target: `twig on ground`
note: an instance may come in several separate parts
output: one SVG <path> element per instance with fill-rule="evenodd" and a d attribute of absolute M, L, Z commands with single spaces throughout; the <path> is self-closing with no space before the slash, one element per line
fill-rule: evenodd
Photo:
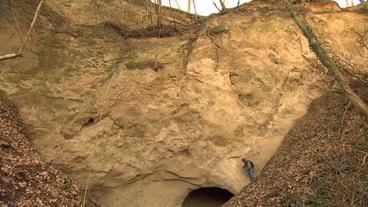
<path fill-rule="evenodd" d="M 342 135 L 341 134 L 342 132 L 344 123 L 345 115 L 348 110 L 351 106 L 351 102 L 349 102 L 346 106 L 342 115 L 340 129 L 339 130 L 340 138 Z"/>
<path fill-rule="evenodd" d="M 33 200 L 36 196 L 48 187 L 48 185 L 47 185 L 35 193 L 32 197 L 25 202 L 25 204 L 27 204 Z"/>
<path fill-rule="evenodd" d="M 82 205 L 80 206 L 85 207 L 87 199 L 89 185 L 91 172 L 91 168 L 88 173 L 87 182 L 86 180 L 86 185 L 83 197 Z"/>
<path fill-rule="evenodd" d="M 21 55 L 17 54 L 8 54 L 6 55 L 0 56 L 0 62 L 2 60 L 15 58 Z"/>
<path fill-rule="evenodd" d="M 363 159 L 362 163 L 360 167 L 363 167 L 365 163 L 367 156 L 368 158 L 368 153 L 367 152 L 363 158 Z"/>

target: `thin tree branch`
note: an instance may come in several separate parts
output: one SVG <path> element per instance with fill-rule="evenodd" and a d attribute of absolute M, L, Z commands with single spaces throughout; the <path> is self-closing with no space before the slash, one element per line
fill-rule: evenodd
<path fill-rule="evenodd" d="M 220 4 L 221 4 L 222 10 L 223 11 L 227 9 L 225 4 L 225 0 L 219 0 Z"/>
<path fill-rule="evenodd" d="M 366 159 L 368 155 L 368 154 L 367 152 L 363 158 L 363 160 L 360 167 L 363 167 L 365 163 Z"/>
<path fill-rule="evenodd" d="M 7 59 L 10 59 L 15 58 L 21 55 L 17 54 L 8 54 L 6 55 L 0 56 L 0 61 Z"/>
<path fill-rule="evenodd" d="M 361 34 L 358 32 L 354 30 L 353 31 L 359 38 L 357 41 L 358 43 L 366 49 L 368 50 L 368 46 L 365 42 L 365 39 L 368 33 L 368 28 L 366 28 L 364 32 L 362 33 L 364 34 Z"/>
<path fill-rule="evenodd" d="M 222 11 L 217 5 L 214 1 L 213 3 L 214 5 L 219 12 L 223 12 Z"/>
<path fill-rule="evenodd" d="M 180 3 L 179 5 L 178 0 L 175 0 L 176 3 L 179 10 L 181 10 Z"/>
<path fill-rule="evenodd" d="M 198 17 L 197 12 L 195 0 L 191 0 L 193 1 L 194 10 L 195 16 L 195 20 L 198 21 Z"/>
<path fill-rule="evenodd" d="M 31 24 L 27 33 L 27 35 L 18 51 L 18 54 L 21 55 L 24 49 L 31 37 L 32 30 L 36 22 L 38 16 L 40 12 L 41 7 L 44 1 L 45 0 L 41 0 L 36 10 Z"/>
<path fill-rule="evenodd" d="M 219 0 L 219 1 L 221 8 L 221 10 L 218 5 L 213 1 L 213 3 L 218 11 L 221 13 L 225 11 L 227 9 L 225 4 L 225 0 Z"/>

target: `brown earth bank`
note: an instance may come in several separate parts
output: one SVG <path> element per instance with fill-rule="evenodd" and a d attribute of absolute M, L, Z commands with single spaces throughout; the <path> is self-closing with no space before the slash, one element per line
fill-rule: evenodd
<path fill-rule="evenodd" d="M 80 206 L 82 199 L 81 193 L 77 189 L 75 185 L 64 175 L 49 165 L 43 162 L 38 154 L 36 154 L 27 138 L 25 128 L 20 119 L 15 105 L 9 101 L 2 95 L 0 97 L 0 186 L 0 206 L 4 207 L 9 206 L 69 206 Z M 86 206 L 95 206 L 89 204 Z"/>
<path fill-rule="evenodd" d="M 368 206 L 368 122 L 338 91 L 330 92 L 313 102 L 306 115 L 299 119 L 289 133 L 278 151 L 261 172 L 256 182 L 247 186 L 237 195 L 228 202 L 225 207 L 252 206 L 349 206 L 364 207 Z M 367 85 L 356 84 L 355 89 L 367 103 L 368 97 Z"/>

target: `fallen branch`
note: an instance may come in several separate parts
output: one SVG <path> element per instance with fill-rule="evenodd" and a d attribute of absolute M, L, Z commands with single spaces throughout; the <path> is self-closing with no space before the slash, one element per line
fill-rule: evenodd
<path fill-rule="evenodd" d="M 0 60 L 10 59 L 22 56 L 23 51 L 29 41 L 31 37 L 32 30 L 39 14 L 40 12 L 41 7 L 44 1 L 45 0 L 41 0 L 38 5 L 34 15 L 33 18 L 32 22 L 27 33 L 27 35 L 25 39 L 23 40 L 21 45 L 16 54 L 9 54 L 1 56 L 0 55 Z"/>
<path fill-rule="evenodd" d="M 367 152 L 363 158 L 363 160 L 360 167 L 363 167 L 365 163 L 366 159 L 368 155 L 368 154 Z"/>
<path fill-rule="evenodd" d="M 292 17 L 297 24 L 299 28 L 303 31 L 305 37 L 308 39 L 310 46 L 323 65 L 327 68 L 337 82 L 339 86 L 342 90 L 351 103 L 367 117 L 368 117 L 368 107 L 352 89 L 344 78 L 340 71 L 336 68 L 334 64 L 328 55 L 326 51 L 320 43 L 311 26 L 307 23 L 305 19 L 291 7 L 291 3 L 286 0 L 285 3 Z"/>
<path fill-rule="evenodd" d="M 15 58 L 21 55 L 17 54 L 8 54 L 6 55 L 0 56 L 0 61 L 7 59 L 10 59 Z"/>
<path fill-rule="evenodd" d="M 358 71 L 356 70 L 354 65 L 351 62 L 344 60 L 337 55 L 332 52 L 332 57 L 333 61 L 338 63 L 337 68 L 341 69 L 343 74 L 354 78 L 360 81 L 360 82 L 368 84 L 368 81 L 364 80 L 366 79 L 364 78 L 368 76 L 368 73 L 364 73 L 363 71 Z"/>

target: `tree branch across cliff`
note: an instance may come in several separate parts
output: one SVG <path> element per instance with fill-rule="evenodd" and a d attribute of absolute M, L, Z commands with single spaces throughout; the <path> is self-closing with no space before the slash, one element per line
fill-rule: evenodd
<path fill-rule="evenodd" d="M 289 1 L 285 0 L 284 2 L 286 6 L 292 17 L 297 24 L 299 28 L 303 31 L 304 35 L 308 40 L 311 48 L 321 62 L 328 70 L 332 75 L 337 82 L 339 86 L 342 90 L 351 103 L 362 113 L 368 118 L 368 106 L 364 102 L 351 88 L 340 71 L 338 69 L 328 55 L 326 51 L 319 41 L 312 28 L 302 16 L 294 9 Z"/>

